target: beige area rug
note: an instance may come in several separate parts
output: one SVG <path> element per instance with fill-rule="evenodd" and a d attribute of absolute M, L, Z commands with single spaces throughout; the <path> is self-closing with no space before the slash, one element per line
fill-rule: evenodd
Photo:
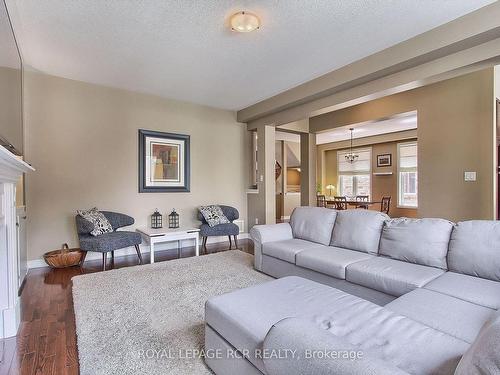
<path fill-rule="evenodd" d="M 132 267 L 73 277 L 73 291 L 80 369 L 81 375 L 170 374 L 206 374 L 211 373 L 201 357 L 191 355 L 204 346 L 204 303 L 210 297 L 273 279 L 253 269 L 253 256 L 234 250 L 214 254 L 169 261 L 150 265 Z"/>

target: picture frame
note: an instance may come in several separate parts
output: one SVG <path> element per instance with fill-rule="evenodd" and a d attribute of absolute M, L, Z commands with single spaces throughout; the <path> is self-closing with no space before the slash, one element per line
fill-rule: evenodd
<path fill-rule="evenodd" d="M 139 129 L 139 193 L 146 193 L 171 192 L 190 192 L 190 136 L 188 135 L 163 132 Z"/>
<path fill-rule="evenodd" d="M 381 155 L 377 155 L 377 167 L 388 167 L 392 166 L 392 154 L 379 154 Z"/>

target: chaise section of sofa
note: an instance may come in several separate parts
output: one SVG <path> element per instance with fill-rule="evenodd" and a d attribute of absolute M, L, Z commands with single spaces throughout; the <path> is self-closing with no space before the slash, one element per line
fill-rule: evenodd
<path fill-rule="evenodd" d="M 226 366 L 220 366 L 219 359 L 207 358 L 207 363 L 218 375 L 240 373 L 237 369 L 251 364 L 260 374 L 282 374 L 287 373 L 266 367 L 266 356 L 261 350 L 267 346 L 271 350 L 285 349 L 290 338 L 297 346 L 288 348 L 298 350 L 295 354 L 305 358 L 306 350 L 316 351 L 340 349 L 357 351 L 367 358 L 376 358 L 379 363 L 378 369 L 392 369 L 414 374 L 451 374 L 470 344 L 465 341 L 388 309 L 333 288 L 300 277 L 287 277 L 213 298 L 206 302 L 205 319 L 211 342 L 206 346 L 220 347 L 225 343 L 229 348 L 243 354 L 246 362 L 233 361 L 222 354 Z M 295 327 L 296 331 L 287 333 L 285 328 L 271 344 L 268 336 L 287 318 L 298 318 L 308 322 L 302 327 Z M 325 335 L 333 345 L 309 345 L 311 338 L 302 343 L 300 339 L 312 335 L 318 335 L 318 344 Z M 355 369 L 363 364 L 358 361 L 351 363 L 341 360 L 340 365 Z M 300 358 L 294 358 L 297 367 L 301 363 L 305 365 Z M 297 374 L 306 372 L 291 372 Z"/>

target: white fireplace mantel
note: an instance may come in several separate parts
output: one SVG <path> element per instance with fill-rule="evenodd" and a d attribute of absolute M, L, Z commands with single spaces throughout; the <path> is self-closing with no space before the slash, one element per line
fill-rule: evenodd
<path fill-rule="evenodd" d="M 35 169 L 27 163 L 16 156 L 3 147 L 0 146 L 0 183 L 12 183 L 16 184 L 23 173 L 34 171 Z"/>
<path fill-rule="evenodd" d="M 20 321 L 20 310 L 18 293 L 19 287 L 20 264 L 19 253 L 17 229 L 16 225 L 17 221 L 16 206 L 16 185 L 23 173 L 32 172 L 34 168 L 4 148 L 0 146 L 0 339 L 15 336 L 17 333 Z"/>

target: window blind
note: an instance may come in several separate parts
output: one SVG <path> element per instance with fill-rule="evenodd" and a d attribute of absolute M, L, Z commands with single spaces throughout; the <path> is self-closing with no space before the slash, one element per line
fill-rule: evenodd
<path fill-rule="evenodd" d="M 399 165 L 400 169 L 412 169 L 417 168 L 417 143 L 411 144 L 399 144 Z"/>
<path fill-rule="evenodd" d="M 338 163 L 338 174 L 342 174 L 365 173 L 371 171 L 371 149 L 353 149 L 354 154 L 359 155 L 355 162 L 350 163 L 346 160 L 345 156 L 349 154 L 350 151 L 338 151 L 337 157 Z"/>

